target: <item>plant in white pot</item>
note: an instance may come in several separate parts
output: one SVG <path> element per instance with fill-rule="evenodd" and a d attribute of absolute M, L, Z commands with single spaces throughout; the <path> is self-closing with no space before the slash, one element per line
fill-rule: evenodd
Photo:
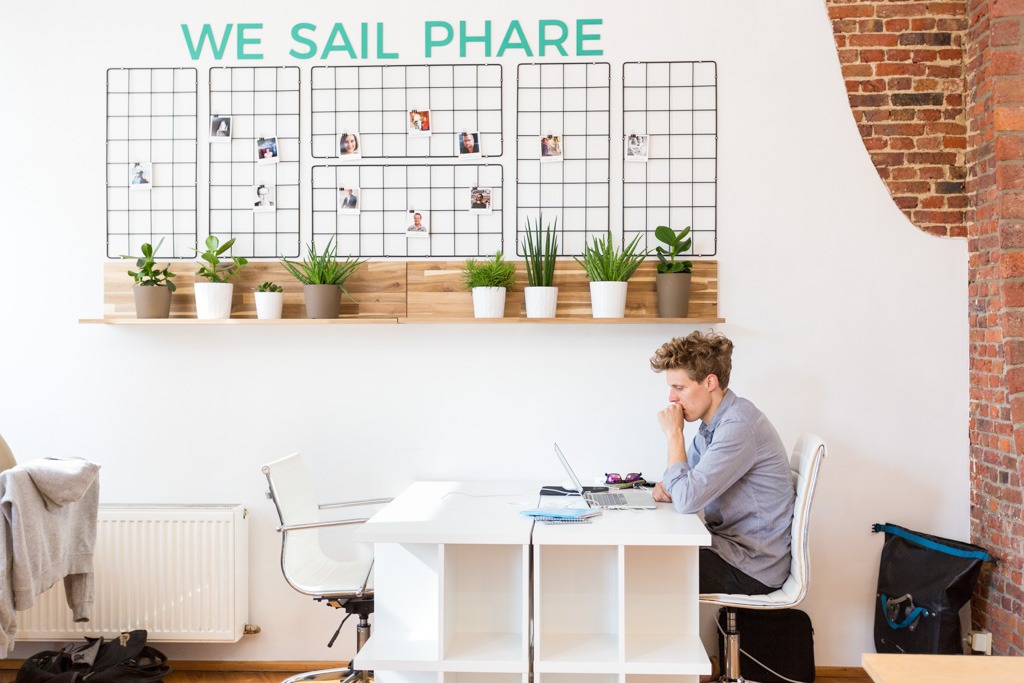
<path fill-rule="evenodd" d="M 658 226 L 655 231 L 656 238 L 665 245 L 656 247 L 658 260 L 656 282 L 658 318 L 687 318 L 691 286 L 691 276 L 692 262 L 688 260 L 676 260 L 680 255 L 690 249 L 693 240 L 689 237 L 691 229 L 689 225 L 678 233 L 668 226 Z"/>
<path fill-rule="evenodd" d="M 647 255 L 647 250 L 637 251 L 640 235 L 636 236 L 623 250 L 617 250 L 613 244 L 610 232 L 602 237 L 594 239 L 585 246 L 582 260 L 578 257 L 573 257 L 584 269 L 590 282 L 592 313 L 594 318 L 624 318 L 628 281 Z"/>
<path fill-rule="evenodd" d="M 506 292 L 515 285 L 515 264 L 503 260 L 503 254 L 499 250 L 492 260 L 479 263 L 472 259 L 468 259 L 463 269 L 463 278 L 465 285 L 472 293 L 474 308 L 474 318 L 504 318 Z"/>
<path fill-rule="evenodd" d="M 258 319 L 281 319 L 282 315 L 284 298 L 284 291 L 282 286 L 273 282 L 266 281 L 260 284 L 254 293 L 255 305 Z"/>
<path fill-rule="evenodd" d="M 161 269 L 156 266 L 155 254 L 163 242 L 162 238 L 155 248 L 149 242 L 141 245 L 141 258 L 123 254 L 121 258 L 137 258 L 136 263 L 137 271 L 128 270 L 128 274 L 134 279 L 133 292 L 137 319 L 169 318 L 171 297 L 176 288 L 171 279 L 177 276 L 169 270 L 169 265 Z"/>
<path fill-rule="evenodd" d="M 203 263 L 197 272 L 197 279 L 195 285 L 196 311 L 198 319 L 230 319 L 233 291 L 233 283 L 230 282 L 248 262 L 247 258 L 233 256 L 229 260 L 221 260 L 221 256 L 231 248 L 235 242 L 234 237 L 222 244 L 215 235 L 209 235 L 205 242 L 206 250 L 198 256 Z M 207 282 L 198 282 L 200 277 L 205 278 Z"/>
<path fill-rule="evenodd" d="M 558 289 L 553 284 L 554 269 L 558 250 L 557 229 L 557 217 L 553 224 L 543 227 L 540 218 L 532 225 L 528 217 L 526 223 L 525 240 L 523 247 L 526 264 L 528 286 L 524 288 L 527 318 L 554 318 L 556 314 Z"/>
<path fill-rule="evenodd" d="M 281 262 L 285 269 L 303 285 L 306 316 L 311 319 L 329 319 L 338 318 L 342 293 L 354 302 L 353 298 L 345 287 L 345 282 L 365 260 L 354 259 L 350 256 L 339 262 L 337 256 L 337 247 L 332 237 L 322 253 L 317 251 L 314 241 L 307 245 L 307 261 L 295 262 L 285 259 Z"/>

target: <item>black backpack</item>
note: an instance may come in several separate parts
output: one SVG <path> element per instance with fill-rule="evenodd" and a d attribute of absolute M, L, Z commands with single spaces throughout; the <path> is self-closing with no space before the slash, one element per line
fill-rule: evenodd
<path fill-rule="evenodd" d="M 15 683 L 159 683 L 173 671 L 166 663 L 166 656 L 158 650 L 146 645 L 147 632 L 143 629 L 120 634 L 117 639 L 105 642 L 103 638 L 86 638 L 84 643 L 72 643 L 58 651 L 44 651 L 29 657 L 18 671 Z"/>

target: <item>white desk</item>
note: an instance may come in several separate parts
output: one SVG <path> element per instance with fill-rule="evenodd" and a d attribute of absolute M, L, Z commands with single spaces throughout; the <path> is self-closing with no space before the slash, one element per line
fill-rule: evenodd
<path fill-rule="evenodd" d="M 375 543 L 375 632 L 356 658 L 357 667 L 374 670 L 379 683 L 529 683 L 533 634 L 533 683 L 696 683 L 699 674 L 710 672 L 710 664 L 698 637 L 698 546 L 710 544 L 710 536 L 696 516 L 676 514 L 667 504 L 654 511 L 607 511 L 590 524 L 549 526 L 533 522 L 518 511 L 537 504 L 538 482 L 420 482 L 410 487 L 357 531 L 357 540 Z M 543 504 L 558 504 L 560 498 L 545 498 Z"/>

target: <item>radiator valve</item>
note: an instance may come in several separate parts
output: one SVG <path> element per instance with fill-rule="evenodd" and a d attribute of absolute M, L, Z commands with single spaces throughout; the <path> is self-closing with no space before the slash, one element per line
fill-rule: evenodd
<path fill-rule="evenodd" d="M 257 625 L 253 624 L 246 624 L 244 627 L 243 634 L 248 635 L 252 635 L 261 633 L 261 627 Z"/>

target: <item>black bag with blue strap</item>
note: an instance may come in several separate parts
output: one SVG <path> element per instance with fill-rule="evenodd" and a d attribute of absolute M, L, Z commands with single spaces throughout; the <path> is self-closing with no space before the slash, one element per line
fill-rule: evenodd
<path fill-rule="evenodd" d="M 874 625 L 875 646 L 878 653 L 963 654 L 963 648 L 959 612 L 970 598 L 984 562 L 991 559 L 989 554 L 979 546 L 909 530 L 900 526 L 886 523 L 873 525 L 872 531 L 886 533 L 880 561 Z"/>

